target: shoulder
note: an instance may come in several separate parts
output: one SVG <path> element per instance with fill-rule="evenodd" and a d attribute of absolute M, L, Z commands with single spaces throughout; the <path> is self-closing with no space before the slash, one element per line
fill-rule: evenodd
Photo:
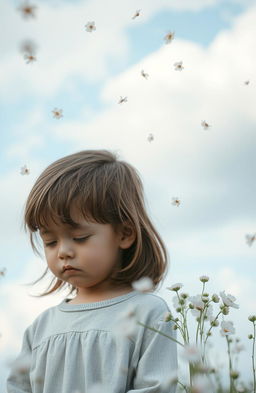
<path fill-rule="evenodd" d="M 34 334 L 40 326 L 44 325 L 48 322 L 47 321 L 51 320 L 53 316 L 56 312 L 56 306 L 54 306 L 46 309 L 39 313 L 33 321 L 27 328 L 26 330 L 30 331 L 30 334 Z"/>
<path fill-rule="evenodd" d="M 163 298 L 156 294 L 152 293 L 138 293 L 138 295 L 132 298 L 131 301 L 130 307 L 134 307 L 136 310 L 137 315 L 142 317 L 144 319 L 159 319 L 157 320 L 163 319 L 165 313 L 170 312 L 171 312 L 170 308 L 166 301 Z"/>

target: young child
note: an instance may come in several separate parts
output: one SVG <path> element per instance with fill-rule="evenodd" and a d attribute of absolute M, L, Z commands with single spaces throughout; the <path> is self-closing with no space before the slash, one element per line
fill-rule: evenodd
<path fill-rule="evenodd" d="M 49 165 L 37 179 L 26 201 L 24 216 L 24 228 L 29 230 L 31 244 L 34 251 L 40 255 L 33 239 L 38 235 L 42 242 L 47 265 L 46 271 L 36 282 L 43 278 L 49 270 L 54 274 L 47 291 L 38 296 L 45 296 L 66 287 L 70 290 L 69 295 L 75 295 L 66 298 L 59 304 L 43 311 L 25 331 L 21 350 L 12 366 L 7 381 L 7 393 L 175 393 L 177 381 L 173 376 L 177 371 L 177 355 L 176 332 L 173 328 L 174 323 L 166 318 L 170 310 L 166 302 L 153 292 L 166 275 L 168 254 L 163 242 L 149 218 L 145 207 L 143 186 L 137 170 L 127 162 L 118 160 L 117 155 L 107 150 L 85 150 L 61 158 Z M 133 283 L 146 277 L 152 284 L 151 288 L 142 290 Z M 144 326 L 157 329 L 174 340 Z"/>

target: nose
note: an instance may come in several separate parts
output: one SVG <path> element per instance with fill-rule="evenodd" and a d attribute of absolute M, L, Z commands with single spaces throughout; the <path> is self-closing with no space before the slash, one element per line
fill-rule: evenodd
<path fill-rule="evenodd" d="M 74 250 L 72 246 L 71 242 L 65 241 L 61 241 L 60 244 L 58 251 L 58 258 L 62 259 L 73 258 L 74 256 Z"/>

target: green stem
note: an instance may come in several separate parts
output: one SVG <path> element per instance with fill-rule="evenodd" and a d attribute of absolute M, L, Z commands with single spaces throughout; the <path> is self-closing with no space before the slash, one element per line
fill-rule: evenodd
<path fill-rule="evenodd" d="M 167 335 L 160 331 L 154 328 L 148 326 L 138 321 L 137 320 L 137 324 L 138 324 L 151 330 L 157 332 L 162 335 L 170 339 L 183 347 L 185 346 L 180 342 L 172 337 Z"/>
<path fill-rule="evenodd" d="M 252 356 L 252 360 L 253 376 L 253 392 L 256 393 L 256 384 L 255 367 L 255 362 L 254 358 L 255 354 L 255 338 L 256 334 L 255 329 L 255 322 L 253 322 L 254 333 L 253 336 L 253 343 Z"/>

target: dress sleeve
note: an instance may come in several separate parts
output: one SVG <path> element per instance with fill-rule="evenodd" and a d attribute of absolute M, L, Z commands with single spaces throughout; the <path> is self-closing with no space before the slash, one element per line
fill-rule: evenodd
<path fill-rule="evenodd" d="M 177 343 L 174 341 L 158 333 L 147 328 L 146 328 L 142 344 L 140 357 L 133 382 L 133 388 L 126 392 L 129 393 L 175 393 L 177 386 L 177 370 L 178 366 L 177 355 Z M 156 329 L 167 335 L 172 337 L 176 340 L 177 333 L 173 328 L 174 323 L 171 321 L 158 321 L 156 324 L 147 325 Z"/>
<path fill-rule="evenodd" d="M 13 363 L 12 362 L 11 369 L 9 375 L 7 379 L 7 393 L 32 393 L 32 390 L 30 380 L 31 351 L 31 331 L 29 326 L 25 331 L 23 336 L 23 340 L 21 350 L 19 354 Z"/>

